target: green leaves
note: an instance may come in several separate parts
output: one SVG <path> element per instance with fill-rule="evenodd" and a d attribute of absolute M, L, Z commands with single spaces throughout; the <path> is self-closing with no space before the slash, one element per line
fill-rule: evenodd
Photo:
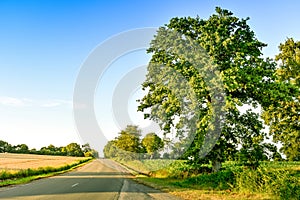
<path fill-rule="evenodd" d="M 80 145 L 76 143 L 72 143 L 68 144 L 65 148 L 65 150 L 68 156 L 84 156 L 83 152 Z"/>
<path fill-rule="evenodd" d="M 271 105 L 264 110 L 263 117 L 268 125 L 270 125 L 270 134 L 272 135 L 275 142 L 281 142 L 283 146 L 282 146 L 281 150 L 286 156 L 288 160 L 300 161 L 300 42 L 295 42 L 292 38 L 288 38 L 285 43 L 279 45 L 280 53 L 276 57 L 276 59 L 280 64 L 274 75 L 276 76 L 273 89 L 271 89 L 270 99 Z"/>
<path fill-rule="evenodd" d="M 258 143 L 251 140 L 239 140 L 248 133 L 247 138 L 260 135 L 262 128 L 258 115 L 252 115 L 243 121 L 237 107 L 246 104 L 255 106 L 260 103 L 263 107 L 270 105 L 269 99 L 265 91 L 271 88 L 274 77 L 275 64 L 272 60 L 261 58 L 261 51 L 265 44 L 257 40 L 254 33 L 247 24 L 248 19 L 240 19 L 234 16 L 232 12 L 216 7 L 216 13 L 206 20 L 204 19 L 187 17 L 171 19 L 169 24 L 159 28 L 156 35 L 152 41 L 148 53 L 153 54 L 148 67 L 148 72 L 146 80 L 143 84 L 143 89 L 149 92 L 140 101 L 139 111 L 151 110 L 144 116 L 159 122 L 166 135 L 172 128 L 176 129 L 178 135 L 182 138 L 181 142 L 187 151 L 186 156 L 193 156 L 195 162 L 199 162 L 205 155 L 214 163 L 224 161 L 225 156 L 230 155 L 237 146 L 239 141 L 242 145 L 249 143 L 249 148 Z M 251 123 L 258 126 L 250 126 Z"/>
<path fill-rule="evenodd" d="M 108 141 L 103 150 L 105 158 L 116 158 L 116 157 L 122 160 L 129 160 L 138 158 L 138 153 L 142 153 L 142 148 L 140 142 L 141 130 L 137 127 L 139 126 L 131 125 L 127 125 L 127 127 L 119 133 L 118 138 L 117 136 L 114 140 Z"/>
<path fill-rule="evenodd" d="M 163 140 L 158 136 L 154 133 L 148 133 L 142 140 L 142 146 L 146 149 L 147 153 L 151 156 L 151 158 L 153 157 L 154 153 L 162 148 L 163 148 L 164 144 Z"/>
<path fill-rule="evenodd" d="M 135 153 L 139 153 L 140 151 L 140 139 L 141 131 L 137 126 L 129 125 L 128 125 L 125 130 L 122 130 L 119 134 L 119 135 L 115 140 L 114 145 L 120 149 L 124 151 L 132 152 Z"/>

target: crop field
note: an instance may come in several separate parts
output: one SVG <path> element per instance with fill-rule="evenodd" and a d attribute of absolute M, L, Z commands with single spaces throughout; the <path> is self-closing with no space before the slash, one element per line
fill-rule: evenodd
<path fill-rule="evenodd" d="M 44 155 L 22 154 L 4 153 L 0 153 L 0 171 L 9 170 L 15 171 L 29 168 L 32 169 L 37 169 L 41 167 L 51 167 L 56 168 L 75 163 L 81 160 L 85 160 L 87 158 L 79 157 L 55 156 Z"/>
<path fill-rule="evenodd" d="M 0 153 L 0 187 L 17 184 L 26 183 L 36 179 L 47 177 L 70 170 L 82 164 L 91 160 L 91 157 L 78 157 L 56 156 L 42 155 L 24 154 L 4 153 Z"/>

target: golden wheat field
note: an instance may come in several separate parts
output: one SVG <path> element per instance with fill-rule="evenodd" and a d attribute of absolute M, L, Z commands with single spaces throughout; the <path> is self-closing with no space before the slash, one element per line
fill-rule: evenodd
<path fill-rule="evenodd" d="M 42 155 L 24 154 L 2 153 L 0 153 L 0 171 L 5 170 L 16 170 L 32 168 L 30 169 L 36 169 L 40 167 L 59 167 L 77 162 L 77 161 L 87 159 L 83 157 L 78 157 L 56 156 Z"/>

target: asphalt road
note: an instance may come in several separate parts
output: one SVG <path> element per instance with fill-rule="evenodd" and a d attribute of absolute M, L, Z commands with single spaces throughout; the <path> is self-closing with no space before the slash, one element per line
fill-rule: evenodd
<path fill-rule="evenodd" d="M 0 199 L 11 199 L 34 200 L 38 199 L 47 200 L 92 200 L 111 200 L 109 199 L 132 200 L 153 199 L 168 200 L 179 199 L 176 197 L 171 195 L 149 187 L 139 184 L 132 180 L 132 177 L 126 170 L 116 163 L 110 160 L 100 159 L 92 162 L 71 172 L 49 178 L 42 179 L 31 182 L 27 184 L 14 186 L 6 187 L 0 189 Z"/>

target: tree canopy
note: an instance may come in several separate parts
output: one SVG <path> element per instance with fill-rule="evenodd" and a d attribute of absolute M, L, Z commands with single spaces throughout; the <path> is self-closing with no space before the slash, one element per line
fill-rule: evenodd
<path fill-rule="evenodd" d="M 278 95 L 269 100 L 273 103 L 264 111 L 263 116 L 267 123 L 270 127 L 270 134 L 275 142 L 281 142 L 282 146 L 281 150 L 286 156 L 288 160 L 299 161 L 300 159 L 300 42 L 295 42 L 292 38 L 288 38 L 284 43 L 279 46 L 280 53 L 276 57 L 277 62 L 278 60 L 280 66 L 276 71 L 276 81 L 275 83 L 280 90 L 280 94 L 283 98 L 278 98 Z"/>
<path fill-rule="evenodd" d="M 159 136 L 154 133 L 148 133 L 141 141 L 141 130 L 138 126 L 132 125 L 128 125 L 125 129 L 120 131 L 118 136 L 114 139 L 108 142 L 105 146 L 103 150 L 104 156 L 107 158 L 116 158 L 122 160 L 143 159 L 147 157 L 146 152 L 153 158 L 158 158 L 161 156 L 158 152 L 164 146 L 164 142 Z"/>
<path fill-rule="evenodd" d="M 263 108 L 269 106 L 268 95 L 272 84 L 276 63 L 271 60 L 262 58 L 262 48 L 267 45 L 257 39 L 247 23 L 248 19 L 240 19 L 234 16 L 232 12 L 216 7 L 216 13 L 205 19 L 187 17 L 171 19 L 167 25 L 160 27 L 148 50 L 152 55 L 148 68 L 146 80 L 142 85 L 147 94 L 140 100 L 139 111 L 147 111 L 150 107 L 150 112 L 145 114 L 145 118 L 149 118 L 159 122 L 166 135 L 174 127 L 181 138 L 189 144 L 186 148 L 186 156 L 192 156 L 194 162 L 202 162 L 206 159 L 212 162 L 214 171 L 218 170 L 226 157 L 235 153 L 238 145 L 255 152 L 255 145 L 262 145 L 266 134 L 262 132 L 263 126 L 259 118 L 260 116 L 250 109 L 242 113 L 237 107 L 247 105 L 254 107 L 259 105 Z M 206 144 L 210 152 L 204 157 L 200 151 Z M 214 110 L 216 106 L 223 103 L 219 113 Z M 206 140 L 215 141 L 207 145 Z M 216 88 L 220 83 L 223 88 Z M 197 59 L 201 61 L 195 63 Z M 213 140 L 210 138 L 218 138 Z"/>
<path fill-rule="evenodd" d="M 52 144 L 48 145 L 50 146 L 41 147 L 40 150 L 33 149 L 29 149 L 29 148 L 26 144 L 12 145 L 7 142 L 0 140 L 0 153 L 25 153 L 36 154 L 49 155 L 70 156 L 76 156 L 81 157 L 79 156 L 92 157 L 98 157 L 98 152 L 93 149 L 90 148 L 89 144 L 86 144 L 81 147 L 79 144 L 75 143 L 71 143 L 64 147 L 57 147 Z"/>
<path fill-rule="evenodd" d="M 148 133 L 142 140 L 142 146 L 146 149 L 147 153 L 151 156 L 152 159 L 156 151 L 157 151 L 163 148 L 164 147 L 164 143 L 162 139 L 157 135 L 154 133 Z"/>

